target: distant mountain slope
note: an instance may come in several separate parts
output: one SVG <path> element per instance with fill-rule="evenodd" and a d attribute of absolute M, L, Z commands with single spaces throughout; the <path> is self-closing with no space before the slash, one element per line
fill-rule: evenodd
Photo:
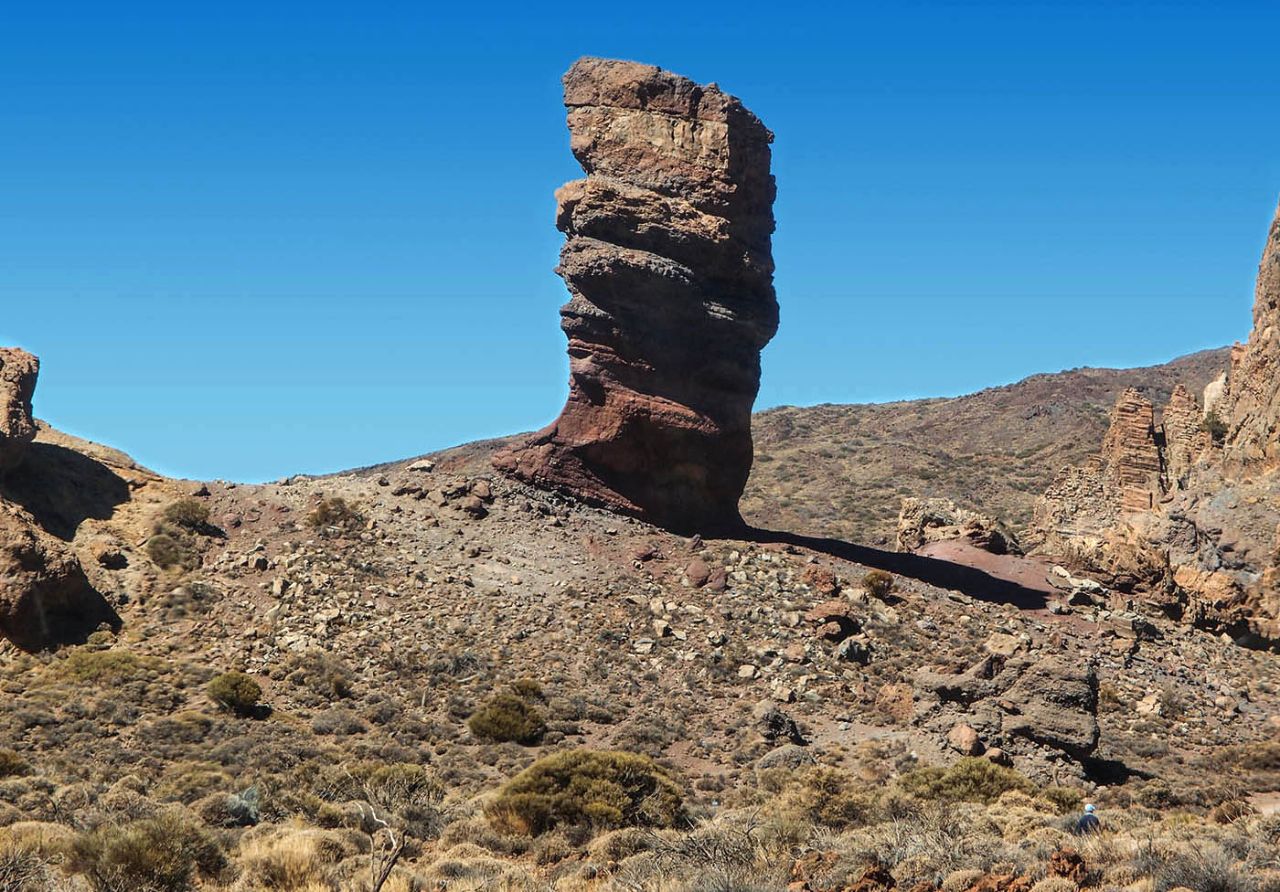
<path fill-rule="evenodd" d="M 964 505 L 1000 515 L 1017 527 L 1029 521 L 1032 503 L 1062 466 L 1077 464 L 1100 447 L 1110 409 L 1121 389 L 1137 387 L 1161 406 L 1175 384 L 1181 382 L 1196 395 L 1227 366 L 1229 349 L 1221 348 L 1188 355 L 1159 366 L 1124 370 L 1087 368 L 1033 376 L 1019 382 L 952 399 L 931 399 L 880 404 L 824 405 L 807 408 L 783 407 L 759 413 L 754 417 L 755 466 L 742 502 L 743 516 L 756 525 L 871 544 L 891 541 L 901 496 L 947 496 Z"/>

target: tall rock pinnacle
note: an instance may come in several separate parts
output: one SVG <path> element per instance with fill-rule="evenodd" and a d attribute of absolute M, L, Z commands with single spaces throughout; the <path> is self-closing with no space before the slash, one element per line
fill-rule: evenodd
<path fill-rule="evenodd" d="M 709 530 L 739 525 L 738 502 L 753 462 L 750 417 L 760 378 L 760 352 L 778 329 L 778 308 L 772 283 L 771 242 L 775 185 L 770 170 L 770 132 L 737 98 L 652 66 L 584 57 L 563 78 L 572 151 L 588 176 L 558 189 L 556 226 L 567 236 L 558 269 L 571 295 L 561 314 L 570 360 L 570 395 L 559 417 L 546 429 L 494 458 L 498 468 L 534 484 L 566 491 L 591 503 L 632 514 L 677 531 Z"/>
<path fill-rule="evenodd" d="M 1228 427 L 1223 459 L 1230 470 L 1267 470 L 1280 466 L 1280 208 L 1269 231 L 1258 274 L 1253 312 L 1253 326 L 1247 345 L 1233 353 L 1225 397 L 1221 406 L 1214 408 Z"/>
<path fill-rule="evenodd" d="M 32 400 L 40 364 L 35 356 L 15 348 L 0 348 L 0 473 L 11 470 L 20 463 L 30 443 L 36 436 L 36 427 L 32 412 Z"/>

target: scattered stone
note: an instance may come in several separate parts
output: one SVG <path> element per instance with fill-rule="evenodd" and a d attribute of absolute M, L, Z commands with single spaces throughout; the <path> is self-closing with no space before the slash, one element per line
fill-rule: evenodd
<path fill-rule="evenodd" d="M 967 724 L 960 723 L 955 725 L 947 735 L 947 742 L 950 747 L 964 756 L 976 756 L 981 755 L 985 748 L 983 743 L 977 731 Z"/>
<path fill-rule="evenodd" d="M 684 575 L 690 585 L 695 588 L 700 588 L 708 583 L 710 576 L 711 570 L 704 561 L 700 559 L 693 559 L 685 569 Z"/>

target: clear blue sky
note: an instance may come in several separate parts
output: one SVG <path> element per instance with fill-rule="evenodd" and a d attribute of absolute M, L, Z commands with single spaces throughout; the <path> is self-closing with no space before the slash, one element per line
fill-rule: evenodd
<path fill-rule="evenodd" d="M 648 61 L 738 94 L 776 133 L 778 289 L 783 326 L 766 353 L 759 407 L 951 395 L 1075 365 L 1143 365 L 1246 336 L 1255 266 L 1280 187 L 1280 81 L 1275 64 L 1280 5 L 1271 3 L 993 2 L 764 3 L 59 3 L 5 3 L 0 22 L 0 343 L 24 345 L 44 359 L 36 412 L 66 430 L 107 442 L 170 474 L 255 480 L 362 465 L 543 425 L 557 413 L 567 388 L 552 190 L 579 173 L 568 151 L 558 77 L 581 54 Z"/>

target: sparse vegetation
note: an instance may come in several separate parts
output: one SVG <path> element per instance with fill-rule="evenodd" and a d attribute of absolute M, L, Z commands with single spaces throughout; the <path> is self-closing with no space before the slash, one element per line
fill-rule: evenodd
<path fill-rule="evenodd" d="M 1214 444 L 1220 445 L 1225 439 L 1228 432 L 1228 428 L 1226 422 L 1222 420 L 1214 410 L 1210 410 L 1205 415 L 1200 427 L 1209 434 Z"/>
<path fill-rule="evenodd" d="M 574 750 L 543 757 L 503 786 L 485 811 L 492 825 L 505 832 L 534 836 L 562 826 L 585 826 L 597 831 L 624 826 L 673 827 L 683 818 L 683 798 L 673 778 L 647 757 L 619 751 Z"/>
<path fill-rule="evenodd" d="M 199 565 L 202 536 L 221 535 L 221 531 L 209 524 L 210 510 L 204 502 L 194 497 L 185 497 L 176 500 L 165 506 L 156 519 L 146 546 L 147 555 L 156 565 L 166 569 L 175 569 L 193 570 Z"/>
<path fill-rule="evenodd" d="M 306 519 L 309 526 L 319 531 L 349 532 L 360 528 L 366 522 L 358 510 L 341 497 L 322 498 L 308 514 Z"/>

